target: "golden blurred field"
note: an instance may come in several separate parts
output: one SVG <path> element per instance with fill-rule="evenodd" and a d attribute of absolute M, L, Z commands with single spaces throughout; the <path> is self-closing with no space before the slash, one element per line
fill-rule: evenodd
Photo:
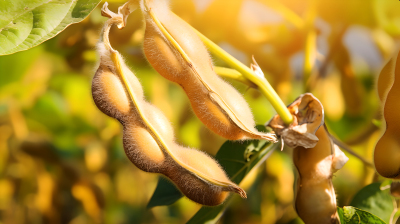
<path fill-rule="evenodd" d="M 91 95 L 91 80 L 98 65 L 95 47 L 105 18 L 100 15 L 101 3 L 83 22 L 71 25 L 57 36 L 30 50 L 0 57 L 0 224 L 39 223 L 186 223 L 201 206 L 185 198 L 172 205 L 145 209 L 157 183 L 158 175 L 142 172 L 130 163 L 122 148 L 121 125 L 115 120 L 101 113 L 94 104 Z M 320 99 L 325 109 L 326 122 L 331 134 L 347 144 L 356 152 L 367 160 L 372 162 L 374 146 L 381 134 L 380 102 L 376 90 L 376 80 L 383 65 L 398 49 L 400 37 L 400 2 L 395 0 L 303 0 L 171 0 L 171 10 L 246 65 L 250 64 L 253 55 L 282 100 L 288 105 L 303 92 L 310 92 Z M 174 127 L 177 140 L 180 144 L 200 149 L 214 156 L 225 140 L 208 130 L 192 112 L 188 99 L 180 87 L 157 74 L 146 61 L 141 47 L 144 31 L 141 13 L 139 9 L 131 14 L 124 30 L 112 29 L 110 36 L 112 46 L 122 54 L 143 85 L 146 99 L 162 110 Z M 302 223 L 293 208 L 293 189 L 294 175 L 290 148 L 272 154 L 263 165 L 245 179 L 243 185 L 249 196 L 245 201 L 236 196 L 219 223 Z M 346 153 L 350 160 L 333 178 L 339 206 L 348 205 L 356 192 L 369 183 L 383 179 L 376 174 L 374 169 L 353 156 Z M 265 124 L 276 112 L 262 94 L 234 80 L 227 80 L 241 92 L 250 105 L 257 124 Z M 125 1 L 111 0 L 109 8 L 114 11 Z M 213 57 L 214 65 L 227 66 L 220 59 Z"/>

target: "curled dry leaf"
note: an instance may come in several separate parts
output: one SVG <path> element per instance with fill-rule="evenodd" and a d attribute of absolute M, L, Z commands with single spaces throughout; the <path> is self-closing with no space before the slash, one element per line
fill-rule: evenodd
<path fill-rule="evenodd" d="M 295 190 L 295 208 L 298 214 L 305 223 L 314 223 L 318 224 L 333 223 L 340 223 L 336 211 L 336 197 L 332 182 L 332 177 L 333 173 L 342 168 L 348 160 L 344 153 L 333 142 L 324 123 L 324 113 L 322 104 L 311 94 L 307 93 L 302 95 L 298 98 L 288 107 L 294 118 L 294 122 L 290 126 L 286 126 L 277 114 L 268 125 L 274 129 L 277 135 L 282 137 L 286 144 L 294 148 L 293 153 L 293 161 L 298 173 Z"/>
<path fill-rule="evenodd" d="M 322 105 L 319 100 L 310 93 L 306 93 L 298 97 L 293 103 L 288 106 L 289 111 L 293 116 L 293 121 L 290 125 L 286 125 L 281 119 L 279 115 L 275 115 L 269 122 L 268 125 L 274 130 L 277 135 L 282 137 L 283 141 L 289 146 L 293 148 L 300 146 L 306 148 L 310 148 L 314 147 L 318 143 L 318 139 L 315 134 L 318 129 L 324 122 L 324 111 Z"/>
<path fill-rule="evenodd" d="M 400 93 L 400 62 L 398 54 L 396 59 L 396 57 L 389 61 L 387 65 L 383 69 L 378 80 L 378 91 L 379 95 L 382 100 L 384 118 L 386 122 L 386 129 L 384 133 L 377 143 L 375 148 L 374 157 L 374 161 L 377 172 L 381 175 L 387 178 L 400 179 L 400 118 L 398 113 L 400 109 L 400 103 L 399 99 Z"/>
<path fill-rule="evenodd" d="M 198 203 L 211 206 L 221 204 L 225 199 L 230 191 L 238 193 L 245 198 L 246 192 L 229 180 L 225 172 L 215 160 L 203 152 L 194 149 L 186 148 L 175 143 L 173 129 L 167 119 L 160 110 L 144 100 L 143 91 L 139 81 L 126 65 L 120 54 L 111 47 L 108 38 L 110 27 L 114 24 L 121 28 L 125 26 L 126 17 L 133 8 L 131 4 L 128 9 L 123 5 L 118 14 L 111 12 L 105 3 L 102 10 L 103 14 L 110 18 L 106 23 L 103 30 L 103 39 L 98 45 L 98 52 L 100 56 L 100 64 L 93 79 L 92 88 L 93 99 L 98 108 L 104 113 L 118 120 L 123 126 L 123 144 L 125 152 L 131 162 L 143 171 L 163 174 L 173 181 L 186 197 Z"/>
<path fill-rule="evenodd" d="M 263 72 L 256 61 L 254 57 L 254 54 L 252 57 L 252 61 L 253 61 L 250 66 L 251 70 L 259 77 L 262 79 L 265 79 L 264 73 Z"/>
<path fill-rule="evenodd" d="M 265 139 L 271 141 L 276 142 L 275 134 L 258 132 L 255 128 L 255 123 L 250 109 L 247 103 L 239 92 L 230 85 L 217 76 L 213 69 L 212 61 L 205 47 L 200 39 L 190 26 L 170 11 L 168 7 L 168 1 L 164 0 L 142 0 L 141 7 L 146 20 L 146 29 L 143 49 L 147 59 L 156 71 L 169 80 L 178 83 L 185 91 L 190 101 L 192 107 L 197 117 L 210 129 L 221 136 L 233 140 L 258 139 Z"/>

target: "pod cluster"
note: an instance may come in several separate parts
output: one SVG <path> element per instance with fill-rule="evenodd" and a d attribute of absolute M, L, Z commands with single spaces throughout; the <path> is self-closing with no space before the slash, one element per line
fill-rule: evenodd
<path fill-rule="evenodd" d="M 103 30 L 103 37 L 98 46 L 98 52 L 100 56 L 100 64 L 92 81 L 92 95 L 95 103 L 100 110 L 107 115 L 116 119 L 123 125 L 123 144 L 125 152 L 130 161 L 143 171 L 162 174 L 169 178 L 180 190 L 188 198 L 200 204 L 212 206 L 220 204 L 224 201 L 230 191 L 239 193 L 242 197 L 246 197 L 246 193 L 229 179 L 224 171 L 214 159 L 200 151 L 178 145 L 174 139 L 173 129 L 167 119 L 159 109 L 145 101 L 142 88 L 140 82 L 130 69 L 126 66 L 120 54 L 109 45 L 108 34 L 111 26 L 116 25 L 121 29 L 125 24 L 126 17 L 129 13 L 127 3 L 120 9 L 118 14 L 111 12 L 104 3 L 102 14 L 110 18 L 106 23 Z"/>
<path fill-rule="evenodd" d="M 259 139 L 265 139 L 271 141 L 276 142 L 275 134 L 258 132 L 255 128 L 255 123 L 250 109 L 247 103 L 239 92 L 230 85 L 221 79 L 214 71 L 212 62 L 207 50 L 200 39 L 192 28 L 169 10 L 167 1 L 163 0 L 142 0 L 141 6 L 146 22 L 146 28 L 143 46 L 146 57 L 153 68 L 160 74 L 167 79 L 178 84 L 182 87 L 189 99 L 194 112 L 199 119 L 211 130 L 222 137 L 232 140 Z"/>

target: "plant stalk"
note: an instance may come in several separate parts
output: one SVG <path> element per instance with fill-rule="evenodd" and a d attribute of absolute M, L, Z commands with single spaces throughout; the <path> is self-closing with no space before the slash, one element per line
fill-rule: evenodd
<path fill-rule="evenodd" d="M 257 88 L 257 86 L 242 75 L 241 73 L 234 69 L 216 66 L 214 66 L 214 69 L 215 73 L 221 77 L 233 79 L 242 83 L 252 88 L 258 89 Z"/>

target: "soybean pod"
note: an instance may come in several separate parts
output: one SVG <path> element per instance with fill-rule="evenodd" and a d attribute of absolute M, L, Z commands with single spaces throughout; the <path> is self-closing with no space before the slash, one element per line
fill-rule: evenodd
<path fill-rule="evenodd" d="M 188 198 L 200 204 L 212 206 L 220 204 L 224 201 L 229 192 L 235 192 L 245 198 L 246 194 L 244 190 L 229 180 L 225 172 L 215 160 L 203 152 L 178 145 L 175 141 L 171 124 L 158 108 L 145 101 L 143 91 L 139 81 L 132 71 L 127 67 L 121 55 L 111 47 L 108 37 L 111 26 L 116 25 L 122 28 L 125 24 L 126 15 L 122 13 L 125 11 L 120 9 L 118 14 L 111 12 L 105 3 L 102 9 L 102 14 L 110 18 L 106 23 L 103 29 L 103 37 L 98 46 L 98 52 L 100 56 L 100 64 L 92 81 L 92 96 L 97 107 L 105 114 L 118 120 L 123 125 L 123 144 L 125 152 L 130 161 L 143 171 L 162 174 L 169 178 L 179 189 Z"/>
<path fill-rule="evenodd" d="M 215 73 L 211 59 L 205 47 L 200 39 L 191 27 L 170 11 L 168 7 L 168 1 L 162 0 L 145 0 L 141 2 L 141 8 L 145 17 L 146 23 L 146 27 L 143 48 L 147 59 L 153 68 L 160 74 L 167 79 L 178 84 L 182 87 L 189 99 L 194 112 L 199 119 L 211 130 L 222 137 L 232 140 L 259 139 L 265 139 L 271 141 L 276 142 L 275 134 L 258 132 L 255 128 L 255 123 L 250 109 L 247 103 L 239 92 L 230 85 L 224 81 Z"/>

